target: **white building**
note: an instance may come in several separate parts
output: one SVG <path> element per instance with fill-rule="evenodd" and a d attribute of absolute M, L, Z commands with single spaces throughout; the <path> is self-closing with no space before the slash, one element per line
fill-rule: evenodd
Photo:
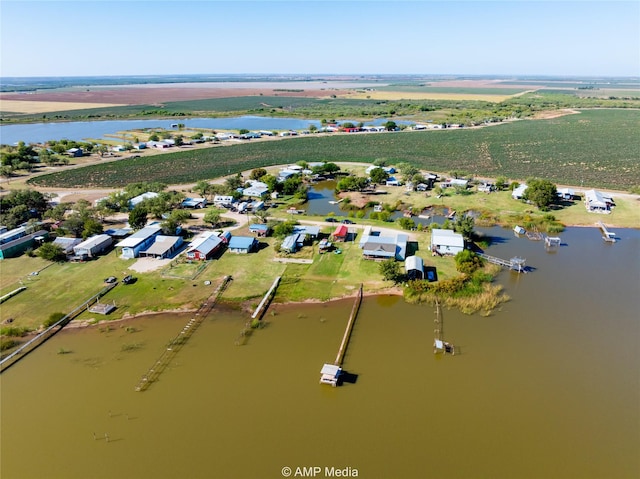
<path fill-rule="evenodd" d="M 445 229 L 433 229 L 431 232 L 431 251 L 435 253 L 454 255 L 464 250 L 464 239 L 462 235 L 451 230 Z"/>

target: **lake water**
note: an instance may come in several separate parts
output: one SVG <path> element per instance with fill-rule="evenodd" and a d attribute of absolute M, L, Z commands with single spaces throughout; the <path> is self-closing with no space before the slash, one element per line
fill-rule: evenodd
<path fill-rule="evenodd" d="M 434 307 L 407 304 L 399 297 L 384 296 L 364 298 L 343 367 L 358 377 L 355 383 L 336 388 L 318 385 L 321 364 L 334 360 L 353 301 L 349 300 L 312 305 L 276 305 L 264 316 L 269 326 L 255 332 L 244 347 L 234 343 L 247 317 L 236 311 L 215 309 L 155 384 L 144 392 L 134 392 L 135 385 L 190 316 L 155 316 L 112 325 L 112 329 L 65 330 L 1 375 L 1 475 L 2 479 L 54 478 L 280 478 L 282 467 L 355 467 L 360 478 L 636 478 L 640 476 L 640 355 L 638 345 L 640 334 L 640 230 L 617 230 L 620 242 L 606 245 L 595 228 L 570 228 L 561 235 L 563 244 L 555 254 L 546 253 L 542 243 L 514 237 L 511 231 L 494 228 L 485 231 L 496 238 L 488 253 L 499 257 L 523 256 L 535 271 L 523 275 L 504 271 L 498 279 L 512 299 L 490 317 L 468 316 L 446 309 L 443 314 L 444 338 L 457 346 L 462 354 L 451 357 L 432 354 Z M 137 332 L 126 332 L 125 325 L 135 326 Z M 60 348 L 73 352 L 57 355 Z"/>
<path fill-rule="evenodd" d="M 105 135 L 114 134 L 118 132 L 139 129 L 163 129 L 170 130 L 172 124 L 181 123 L 188 128 L 200 128 L 216 130 L 265 130 L 269 131 L 280 130 L 307 130 L 311 124 L 321 128 L 320 120 L 289 118 L 276 118 L 246 115 L 238 117 L 218 118 L 161 119 L 147 120 L 119 120 L 56 122 L 4 125 L 0 125 L 0 143 L 10 145 L 20 141 L 27 143 L 43 143 L 50 140 L 68 139 L 76 141 L 105 138 Z M 365 122 L 369 125 L 381 125 L 388 119 L 377 119 Z M 397 120 L 397 124 L 409 124 L 410 122 Z"/>

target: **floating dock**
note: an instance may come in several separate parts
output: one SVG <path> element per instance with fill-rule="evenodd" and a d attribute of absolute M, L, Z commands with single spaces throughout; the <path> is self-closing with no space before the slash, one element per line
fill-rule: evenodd
<path fill-rule="evenodd" d="M 325 363 L 321 371 L 320 384 L 328 384 L 336 388 L 340 376 L 342 372 L 342 365 L 357 315 L 362 301 L 363 291 L 363 285 L 361 284 L 356 298 L 355 299 L 342 341 L 335 360 L 333 364 Z"/>
<path fill-rule="evenodd" d="M 597 224 L 600 229 L 601 230 L 603 235 L 602 237 L 605 242 L 615 243 L 616 241 L 616 235 L 615 233 L 608 230 L 604 224 L 600 221 Z"/>

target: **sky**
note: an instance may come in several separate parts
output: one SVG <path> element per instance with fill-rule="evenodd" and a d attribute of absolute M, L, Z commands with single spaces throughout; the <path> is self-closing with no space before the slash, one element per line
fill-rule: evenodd
<path fill-rule="evenodd" d="M 60 1 L 0 0 L 0 77 L 200 74 L 379 74 L 558 76 L 640 76 L 640 1 L 552 0 L 520 1 L 355 0 L 229 1 L 85 1 Z"/>

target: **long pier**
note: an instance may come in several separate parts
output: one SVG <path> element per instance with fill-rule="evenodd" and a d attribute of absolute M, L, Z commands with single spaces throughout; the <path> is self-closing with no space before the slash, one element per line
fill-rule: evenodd
<path fill-rule="evenodd" d="M 227 275 L 218 287 L 213 293 L 202 305 L 177 336 L 171 340 L 169 344 L 155 363 L 143 376 L 135 388 L 136 391 L 140 392 L 146 390 L 152 383 L 156 381 L 182 347 L 194 333 L 213 308 L 226 287 L 233 277 Z"/>
<path fill-rule="evenodd" d="M 265 295 L 260 303 L 250 318 L 254 319 L 263 314 L 264 310 L 266 310 L 265 305 L 268 307 L 273 297 L 281 279 L 279 275 L 274 281 L 271 287 Z"/>
<path fill-rule="evenodd" d="M 114 283 L 106 286 L 98 293 L 77 307 L 54 324 L 49 327 L 24 344 L 12 353 L 7 356 L 0 361 L 0 373 L 5 370 L 49 339 L 66 326 L 72 320 L 91 306 L 115 287 L 118 283 Z"/>
<path fill-rule="evenodd" d="M 358 312 L 362 301 L 363 293 L 363 285 L 361 284 L 359 289 L 358 294 L 354 302 L 344 335 L 334 363 L 334 365 L 338 366 L 342 366 L 342 365 L 349 341 Z"/>
<path fill-rule="evenodd" d="M 520 272 L 525 272 L 525 260 L 521 258 L 515 257 L 509 260 L 505 260 L 500 258 L 488 255 L 484 253 L 477 253 L 480 257 L 484 259 L 493 264 L 499 265 L 503 267 L 507 267 L 515 271 Z"/>

